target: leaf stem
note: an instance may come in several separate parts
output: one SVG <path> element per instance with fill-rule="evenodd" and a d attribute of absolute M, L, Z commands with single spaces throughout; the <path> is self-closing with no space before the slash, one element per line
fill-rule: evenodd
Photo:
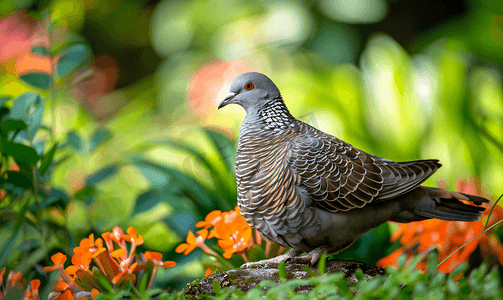
<path fill-rule="evenodd" d="M 473 238 L 471 239 L 467 242 L 458 248 L 452 253 L 443 260 L 437 265 L 437 268 L 450 257 L 455 253 L 461 249 L 466 245 L 480 236 L 497 225 L 503 222 L 503 219 L 494 224 L 490 227 L 486 229 Z"/>
<path fill-rule="evenodd" d="M 51 116 L 52 122 L 51 139 L 54 144 L 56 140 L 56 101 L 56 96 L 59 92 L 55 90 L 55 70 L 56 68 L 54 62 L 54 57 L 52 52 L 53 44 L 52 32 L 53 30 L 51 22 L 51 17 L 49 13 L 48 16 L 47 27 L 46 27 L 48 35 L 49 41 L 49 48 L 50 64 L 51 70 L 50 74 L 51 78 L 50 83 L 50 93 L 48 98 L 51 98 Z"/>

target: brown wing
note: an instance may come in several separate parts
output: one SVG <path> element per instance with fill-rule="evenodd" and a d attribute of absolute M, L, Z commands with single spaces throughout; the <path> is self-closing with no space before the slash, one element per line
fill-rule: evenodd
<path fill-rule="evenodd" d="M 374 156 L 374 159 L 381 159 L 385 164 L 379 166 L 383 171 L 382 175 L 384 179 L 383 187 L 379 193 L 376 200 L 379 201 L 393 198 L 403 194 L 417 187 L 433 174 L 442 165 L 436 160 L 422 160 L 403 162 L 395 162 L 379 158 Z"/>
<path fill-rule="evenodd" d="M 390 199 L 407 192 L 419 185 L 431 175 L 441 165 L 434 161 L 419 161 L 399 163 L 384 159 L 365 153 L 338 139 L 322 132 L 306 124 L 301 124 L 303 135 L 294 139 L 291 145 L 292 153 L 290 165 L 294 172 L 301 177 L 301 185 L 320 207 L 330 211 L 346 211 L 356 208 L 361 208 L 375 199 L 380 200 Z"/>

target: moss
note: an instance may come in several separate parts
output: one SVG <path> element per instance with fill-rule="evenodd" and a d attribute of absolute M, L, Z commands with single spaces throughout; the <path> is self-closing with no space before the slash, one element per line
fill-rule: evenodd
<path fill-rule="evenodd" d="M 287 271 L 286 274 L 285 278 L 288 279 L 295 279 L 296 277 L 295 273 Z M 279 272 L 274 272 L 272 275 L 275 277 L 277 277 L 279 280 Z"/>
<path fill-rule="evenodd" d="M 200 286 L 200 282 L 206 278 L 205 277 L 197 279 L 192 282 L 187 284 L 187 286 L 195 287 L 199 287 Z"/>
<path fill-rule="evenodd" d="M 229 274 L 228 277 L 229 282 L 233 285 L 235 285 L 239 282 L 244 281 L 245 279 L 241 277 L 237 277 L 239 276 L 233 274 Z"/>

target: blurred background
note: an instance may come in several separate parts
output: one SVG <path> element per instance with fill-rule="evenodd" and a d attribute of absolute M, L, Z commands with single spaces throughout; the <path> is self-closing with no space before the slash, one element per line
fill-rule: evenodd
<path fill-rule="evenodd" d="M 233 79 L 243 72 L 255 71 L 267 74 L 278 86 L 288 107 L 294 116 L 367 152 L 398 161 L 435 158 L 444 165 L 426 184 L 435 186 L 441 181 L 450 189 L 455 189 L 457 179 L 474 178 L 488 195 L 500 195 L 503 176 L 503 2 L 499 0 L 424 1 L 380 0 L 250 1 L 193 0 L 189 1 L 106 0 L 2 0 L 0 7 L 0 51 L 1 95 L 17 96 L 29 89 L 15 76 L 27 68 L 43 68 L 48 63 L 23 54 L 25 49 L 42 40 L 36 15 L 48 8 L 61 25 L 53 31 L 52 45 L 63 39 L 83 40 L 92 52 L 90 67 L 94 72 L 91 77 L 58 94 L 47 103 L 55 109 L 55 114 L 45 111 L 42 124 L 55 127 L 56 138 L 68 145 L 58 156 L 63 161 L 52 171 L 51 184 L 68 194 L 68 204 L 60 208 L 60 219 L 75 240 L 119 226 L 134 226 L 145 238 L 145 244 L 180 264 L 157 277 L 158 282 L 176 282 L 180 285 L 205 273 L 198 260 L 200 249 L 184 257 L 173 250 L 204 216 L 213 209 L 231 210 L 236 202 L 233 163 L 240 125 L 245 114 L 240 106 L 228 106 L 218 112 L 217 105 L 225 96 Z M 367 251 L 359 255 L 374 263 L 383 256 Z M 19 241 L 38 239 L 35 232 L 27 232 Z M 6 225 L 0 231 L 0 241 L 13 230 Z M 56 242 L 49 252 L 62 247 Z"/>

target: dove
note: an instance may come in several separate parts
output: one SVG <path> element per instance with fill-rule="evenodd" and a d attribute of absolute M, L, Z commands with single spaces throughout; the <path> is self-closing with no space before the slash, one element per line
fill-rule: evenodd
<path fill-rule="evenodd" d="M 329 255 L 339 252 L 350 245 L 367 231 L 388 221 L 403 223 L 418 221 L 434 218 L 442 220 L 471 222 L 479 220 L 486 209 L 480 205 L 491 201 L 481 197 L 420 185 L 441 166 L 438 160 L 421 160 L 397 162 L 364 152 L 330 134 L 325 133 L 295 118 L 288 110 L 277 86 L 265 74 L 250 72 L 239 75 L 231 84 L 229 93 L 219 105 L 218 110 L 232 103 L 242 106 L 246 112 L 240 131 L 235 166 L 238 196 L 237 202 L 240 213 L 250 226 L 256 229 L 267 240 L 292 249 L 286 253 L 270 259 L 247 263 L 244 267 L 262 264 L 282 262 L 316 264 L 323 252 Z"/>

